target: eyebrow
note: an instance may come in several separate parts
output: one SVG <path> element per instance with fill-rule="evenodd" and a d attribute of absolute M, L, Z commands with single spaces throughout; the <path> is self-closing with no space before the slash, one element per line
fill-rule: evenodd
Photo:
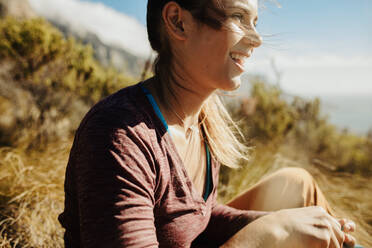
<path fill-rule="evenodd" d="M 232 4 L 234 5 L 228 5 L 225 7 L 233 8 L 237 8 L 241 9 L 247 13 L 250 14 L 253 12 L 251 8 L 248 6 L 251 6 L 244 3 L 241 1 L 236 1 Z"/>
<path fill-rule="evenodd" d="M 248 8 L 244 7 L 240 5 L 241 6 L 237 6 L 231 5 L 233 6 L 226 6 L 226 8 L 233 9 L 238 9 L 246 13 L 247 15 L 252 16 L 252 11 Z M 254 20 L 254 22 L 257 22 L 258 20 L 258 16 L 256 16 Z"/>

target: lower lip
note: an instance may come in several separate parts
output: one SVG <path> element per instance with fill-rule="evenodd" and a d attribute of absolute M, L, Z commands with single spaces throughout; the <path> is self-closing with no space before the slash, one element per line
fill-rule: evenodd
<path fill-rule="evenodd" d="M 230 58 L 235 65 L 239 68 L 241 72 L 244 72 L 245 70 L 242 64 L 240 64 L 234 60 L 230 57 Z"/>

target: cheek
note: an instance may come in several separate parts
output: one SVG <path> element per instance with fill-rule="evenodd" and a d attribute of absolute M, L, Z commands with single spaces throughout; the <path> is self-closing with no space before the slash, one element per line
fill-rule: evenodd
<path fill-rule="evenodd" d="M 237 33 L 229 31 L 219 31 L 217 32 L 206 33 L 200 37 L 195 41 L 192 51 L 191 49 L 189 64 L 192 74 L 196 74 L 199 78 L 203 78 L 203 80 L 215 88 L 226 90 L 233 90 L 240 86 L 240 74 L 235 67 L 230 58 L 230 53 L 241 38 Z"/>
<path fill-rule="evenodd" d="M 230 55 L 231 50 L 234 46 L 235 40 L 231 39 L 232 37 L 228 35 L 221 35 L 220 33 L 219 37 L 216 37 L 209 45 L 209 51 L 208 49 L 205 55 L 209 57 L 210 63 L 216 71 L 213 73 L 217 73 L 221 72 L 222 73 L 225 69 L 226 70 L 229 65 Z"/>
<path fill-rule="evenodd" d="M 229 42 L 226 37 L 216 37 L 210 36 L 214 38 L 212 39 L 204 40 L 200 45 L 197 50 L 194 51 L 195 61 L 195 67 L 197 67 L 205 73 L 212 75 L 219 75 L 225 71 L 228 64 L 229 53 L 230 49 Z"/>

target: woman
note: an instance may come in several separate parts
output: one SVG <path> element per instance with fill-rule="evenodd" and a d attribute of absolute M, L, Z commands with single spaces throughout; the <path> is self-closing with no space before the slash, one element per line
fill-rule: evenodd
<path fill-rule="evenodd" d="M 353 247 L 356 240 L 346 232 L 354 231 L 354 223 L 346 220 L 337 220 L 330 215 L 331 211 L 321 192 L 307 172 L 299 169 L 284 169 L 266 178 L 227 205 L 216 204 L 218 174 L 220 163 L 233 166 L 243 157 L 245 148 L 235 137 L 229 125 L 233 123 L 216 95 L 216 90 L 234 90 L 240 86 L 240 76 L 244 70 L 244 62 L 261 43 L 261 38 L 255 28 L 257 20 L 257 0 L 149 0 L 147 18 L 149 39 L 153 49 L 159 53 L 155 66 L 155 77 L 130 87 L 123 89 L 100 102 L 87 114 L 77 131 L 67 167 L 65 186 L 66 198 L 64 211 L 60 216 L 60 221 L 66 230 L 65 237 L 66 247 L 287 247 L 341 247 L 344 241 Z M 303 207 L 317 204 L 323 207 Z M 289 185 L 286 190 L 281 190 L 284 184 Z"/>

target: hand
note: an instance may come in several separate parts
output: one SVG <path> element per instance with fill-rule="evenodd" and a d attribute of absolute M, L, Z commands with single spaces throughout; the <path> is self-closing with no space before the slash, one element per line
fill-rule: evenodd
<path fill-rule="evenodd" d="M 346 247 L 350 247 L 350 248 L 355 246 L 356 242 L 355 238 L 351 235 L 348 233 L 353 232 L 354 232 L 356 228 L 356 226 L 354 222 L 346 219 L 342 219 L 338 220 L 341 226 L 341 228 L 345 233 L 345 238 L 344 245 L 345 243 Z"/>
<path fill-rule="evenodd" d="M 345 241 L 354 247 L 355 241 L 351 236 L 346 234 L 342 230 L 343 226 L 348 232 L 353 230 L 355 227 L 352 222 L 345 220 L 337 220 L 331 216 L 321 207 L 305 207 L 307 208 L 288 209 L 277 211 L 270 215 L 271 219 L 273 222 L 276 240 L 274 247 L 278 247 L 313 248 L 315 247 L 320 248 L 340 248 Z"/>
<path fill-rule="evenodd" d="M 355 239 L 348 233 L 355 230 L 355 223 L 345 219 L 337 220 L 326 212 L 323 208 L 314 206 L 304 208 L 286 209 L 277 211 L 259 218 L 252 222 L 242 229 L 225 243 L 220 247 L 227 248 L 244 248 L 264 248 L 268 247 L 283 248 L 341 248 L 344 243 L 350 247 L 354 247 Z"/>

